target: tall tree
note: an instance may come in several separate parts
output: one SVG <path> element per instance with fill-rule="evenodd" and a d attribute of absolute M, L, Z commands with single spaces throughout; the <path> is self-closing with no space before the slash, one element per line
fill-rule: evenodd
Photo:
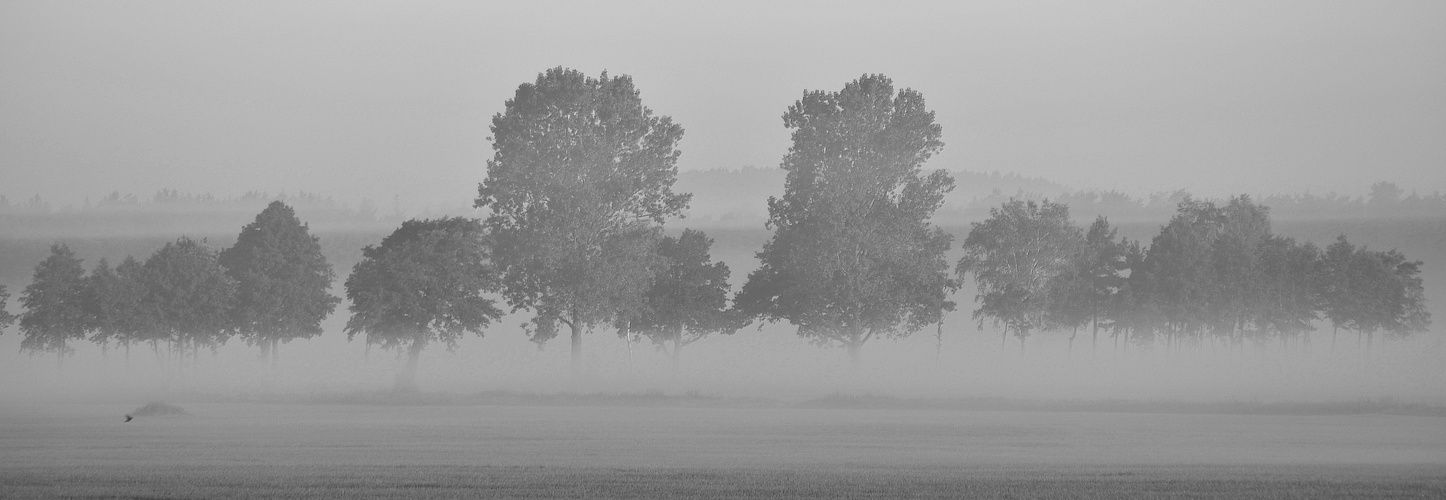
<path fill-rule="evenodd" d="M 273 366 L 277 363 L 279 346 L 282 342 L 313 337 L 322 333 L 321 321 L 333 311 L 340 299 L 331 295 L 329 289 L 335 277 L 331 267 L 322 254 L 318 238 L 310 234 L 308 226 L 300 221 L 291 207 L 280 201 L 273 201 L 249 224 L 243 227 L 235 244 L 219 254 L 219 262 L 237 284 L 236 304 L 233 312 L 239 332 L 250 344 L 260 346 L 263 358 L 270 355 Z"/>
<path fill-rule="evenodd" d="M 236 285 L 217 261 L 217 254 L 202 243 L 182 236 L 175 242 L 167 244 L 147 258 L 144 264 L 147 295 L 154 317 L 149 319 L 157 334 L 168 340 L 183 360 L 188 347 L 194 364 L 197 360 L 199 350 L 203 347 L 214 349 L 225 343 L 234 332 L 229 312 L 235 295 Z"/>
<path fill-rule="evenodd" d="M 683 348 L 713 333 L 731 334 L 746 325 L 746 319 L 736 311 L 727 308 L 730 270 L 724 262 L 713 262 L 709 250 L 713 241 L 702 232 L 687 228 L 678 238 L 664 236 L 658 243 L 658 254 L 666 260 L 667 266 L 655 275 L 645 297 L 644 307 L 637 314 L 625 319 L 620 326 L 624 335 L 634 332 L 647 338 L 670 355 L 676 375 Z"/>
<path fill-rule="evenodd" d="M 84 270 L 80 261 L 64 243 L 52 244 L 50 255 L 36 266 L 31 284 L 26 287 L 20 300 L 26 310 L 20 317 L 20 329 L 25 336 L 20 349 L 33 352 L 56 352 L 58 362 L 74 350 L 67 344 L 71 340 L 84 339 L 89 321 L 83 306 L 85 285 Z"/>
<path fill-rule="evenodd" d="M 1069 271 L 1083 239 L 1080 229 L 1072 222 L 1066 205 L 1045 200 L 1041 203 L 1012 200 L 999 207 L 990 209 L 990 218 L 972 224 L 971 230 L 963 245 L 965 252 L 956 269 L 961 278 L 972 273 L 978 286 L 976 301 L 980 305 L 973 315 L 982 325 L 986 318 L 1003 327 L 1001 343 L 1013 332 L 1023 345 L 1032 330 L 1045 326 L 1051 298 L 1050 287 L 1055 278 Z"/>
<path fill-rule="evenodd" d="M 775 232 L 758 256 L 762 266 L 751 274 L 736 299 L 737 307 L 750 316 L 772 321 L 786 320 L 798 328 L 797 334 L 819 345 L 843 345 L 854 364 L 859 365 L 861 347 L 874 336 L 903 337 L 939 320 L 955 304 L 946 297 L 958 285 L 949 277 L 944 256 L 953 238 L 928 221 L 954 185 L 951 177 L 941 169 L 925 175 L 921 166 L 943 148 L 942 131 L 920 93 L 908 88 L 896 92 L 890 79 L 882 75 L 864 75 L 837 92 L 809 91 L 782 116 L 786 128 L 792 129 L 792 145 L 781 165 L 787 171 L 783 198 L 770 198 L 768 227 Z"/>
<path fill-rule="evenodd" d="M 1215 242 L 1221 232 L 1224 216 L 1213 202 L 1198 200 L 1187 196 L 1178 206 L 1177 212 L 1153 239 L 1142 265 L 1141 279 L 1130 278 L 1132 287 L 1148 304 L 1148 308 L 1158 313 L 1161 320 L 1167 346 L 1175 344 L 1181 335 L 1200 335 L 1211 323 L 1210 307 L 1212 303 L 1215 278 L 1213 267 Z"/>
<path fill-rule="evenodd" d="M 380 246 L 368 246 L 363 249 L 363 260 L 355 266 L 345 284 L 352 314 L 345 328 L 349 340 L 360 334 L 366 334 L 366 342 L 388 349 L 407 349 L 407 366 L 397 377 L 396 390 L 416 391 L 415 377 L 420 353 L 427 344 L 439 342 L 453 350 L 462 334 L 469 331 L 481 335 L 482 329 L 501 316 L 501 312 L 482 294 L 496 289 L 496 273 L 490 263 L 483 228 L 476 219 L 456 217 L 430 220 L 409 220 L 381 242 Z"/>
<path fill-rule="evenodd" d="M 557 336 L 560 324 L 570 328 L 573 374 L 580 374 L 582 334 L 598 325 L 609 325 L 625 313 L 638 310 L 652 274 L 661 263 L 653 251 L 660 226 L 667 217 L 680 216 L 691 196 L 672 192 L 683 128 L 644 106 L 630 76 L 590 78 L 577 71 L 558 67 L 540 74 L 535 82 L 523 84 L 491 123 L 493 154 L 474 206 L 491 210 L 486 225 L 495 244 L 494 259 L 501 270 L 505 298 L 514 309 L 531 309 L 536 313 L 528 329 L 533 341 L 541 344 Z"/>
<path fill-rule="evenodd" d="M 1237 342 L 1244 342 L 1247 326 L 1257 322 L 1253 314 L 1263 299 L 1261 261 L 1262 245 L 1266 244 L 1271 236 L 1271 226 L 1268 207 L 1255 204 L 1248 195 L 1234 196 L 1218 212 L 1218 228 L 1210 248 L 1211 264 L 1207 296 L 1208 319 L 1204 322 L 1209 325 L 1215 334 Z"/>

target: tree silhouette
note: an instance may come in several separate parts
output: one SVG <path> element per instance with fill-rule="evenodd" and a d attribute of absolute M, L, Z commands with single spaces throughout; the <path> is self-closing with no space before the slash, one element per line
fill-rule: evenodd
<path fill-rule="evenodd" d="M 21 301 L 26 310 L 20 317 L 20 328 L 25 337 L 21 343 L 21 350 L 35 352 L 56 352 L 58 363 L 74 349 L 67 344 L 71 340 L 84 339 L 88 323 L 88 318 L 83 306 L 83 294 L 85 289 L 84 272 L 81 262 L 64 243 L 51 244 L 51 254 L 36 266 L 32 281 L 24 290 Z"/>
<path fill-rule="evenodd" d="M 235 244 L 219 253 L 219 262 L 237 284 L 236 302 L 233 313 L 239 332 L 249 343 L 260 346 L 263 358 L 270 355 L 273 366 L 277 363 L 279 344 L 295 339 L 312 337 L 322 333 L 320 322 L 332 312 L 340 299 L 328 293 L 335 276 L 323 254 L 317 237 L 310 235 L 308 226 L 300 221 L 291 207 L 279 201 L 273 201 L 250 223 L 243 227 Z"/>
<path fill-rule="evenodd" d="M 355 266 L 345 284 L 352 314 L 345 328 L 349 341 L 359 334 L 366 334 L 366 342 L 388 349 L 407 349 L 407 366 L 397 377 L 396 390 L 416 391 L 415 377 L 420 353 L 427 344 L 441 342 L 451 350 L 464 332 L 483 333 L 482 329 L 501 316 L 493 301 L 482 295 L 497 288 L 495 271 L 490 264 L 482 225 L 475 219 L 457 217 L 429 220 L 408 220 L 378 245 L 363 248 L 363 260 Z"/>
<path fill-rule="evenodd" d="M 746 325 L 746 318 L 736 311 L 727 308 L 728 293 L 731 287 L 727 281 L 731 272 L 725 263 L 712 261 L 709 251 L 713 241 L 700 231 L 687 229 L 677 238 L 664 236 L 658 243 L 658 253 L 668 264 L 653 277 L 652 284 L 645 296 L 644 306 L 638 313 L 622 322 L 619 330 L 625 335 L 634 332 L 648 338 L 671 357 L 676 375 L 683 348 L 713 333 L 731 334 Z"/>
<path fill-rule="evenodd" d="M 1071 222 L 1067 206 L 1045 200 L 1041 203 L 1012 200 L 999 207 L 992 208 L 988 219 L 973 224 L 963 246 L 965 253 L 955 270 L 962 279 L 967 274 L 973 274 L 978 287 L 976 302 L 980 304 L 973 314 L 982 326 L 986 318 L 1003 327 L 1001 344 L 1011 330 L 1020 341 L 1022 348 L 1031 331 L 1045 326 L 1052 296 L 1051 285 L 1057 277 L 1069 271 L 1083 239 L 1080 229 Z"/>
<path fill-rule="evenodd" d="M 474 205 L 491 211 L 485 223 L 495 244 L 494 258 L 501 271 L 504 295 L 512 307 L 536 312 L 528 330 L 533 341 L 542 344 L 557 336 L 560 324 L 570 328 L 573 373 L 580 374 L 582 334 L 597 325 L 607 325 L 640 307 L 652 274 L 661 263 L 653 251 L 659 228 L 665 218 L 680 215 L 691 196 L 672 192 L 683 129 L 666 116 L 656 118 L 642 102 L 630 76 L 589 78 L 579 72 L 558 67 L 539 75 L 535 83 L 522 84 L 491 124 L 494 154 Z"/>
<path fill-rule="evenodd" d="M 954 305 L 946 296 L 957 286 L 949 277 L 944 256 L 953 238 L 928 222 L 954 184 L 944 170 L 922 175 L 922 165 L 942 148 L 941 129 L 919 92 L 906 88 L 895 93 L 891 80 L 881 75 L 864 75 L 837 92 L 809 91 L 782 116 L 794 141 L 781 166 L 787 173 L 783 198 L 770 198 L 768 227 L 775 232 L 758 257 L 762 266 L 751 274 L 736 299 L 736 306 L 750 316 L 771 321 L 786 320 L 798 327 L 797 334 L 819 345 L 845 345 L 855 366 L 859 363 L 861 346 L 876 336 L 903 337 L 940 320 Z"/>
<path fill-rule="evenodd" d="M 191 351 L 193 367 L 201 347 L 214 349 L 225 343 L 234 332 L 229 310 L 235 297 L 236 285 L 217 261 L 217 254 L 198 241 L 183 237 L 172 243 L 168 243 L 148 257 L 144 264 L 147 299 L 154 315 L 149 321 L 156 334 L 169 341 L 183 359 L 187 348 Z"/>

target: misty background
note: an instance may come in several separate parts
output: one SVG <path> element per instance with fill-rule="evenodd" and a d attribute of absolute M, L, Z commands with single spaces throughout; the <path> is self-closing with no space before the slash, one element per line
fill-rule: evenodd
<path fill-rule="evenodd" d="M 1397 248 L 1422 261 L 1429 307 L 1437 319 L 1446 318 L 1446 140 L 1445 5 L 1438 2 L 958 3 L 738 3 L 681 6 L 669 3 L 402 4 L 357 2 L 115 3 L 8 2 L 0 5 L 0 280 L 12 293 L 10 311 L 51 241 L 65 241 L 90 269 L 99 258 L 142 257 L 184 234 L 220 250 L 273 198 L 288 201 L 319 238 L 337 276 L 335 296 L 365 245 L 376 243 L 407 217 L 481 214 L 470 208 L 490 154 L 487 125 L 516 87 L 553 65 L 633 76 L 647 106 L 685 127 L 677 191 L 695 193 L 690 216 L 667 227 L 704 229 L 716 240 L 712 257 L 729 265 L 736 292 L 767 236 L 765 199 L 782 193 L 783 174 L 775 168 L 790 143 L 779 116 L 806 89 L 833 89 L 865 72 L 879 72 L 923 93 L 944 129 L 945 150 L 925 166 L 952 170 L 959 185 L 935 218 L 960 243 L 969 226 L 1010 196 L 1065 200 L 1079 223 L 1108 214 L 1126 237 L 1148 240 L 1171 215 L 1182 191 L 1212 198 L 1247 192 L 1272 209 L 1276 232 L 1324 245 L 1340 233 L 1374 249 Z M 1288 401 L 1391 400 L 1446 405 L 1446 368 L 1440 330 L 1366 350 L 1344 331 L 1333 348 L 1324 322 L 1304 353 L 1272 346 L 1240 352 L 1124 350 L 1048 332 L 1000 349 L 997 332 L 971 320 L 973 288 L 965 286 L 939 337 L 929 328 L 905 340 L 870 342 L 862 369 L 853 371 L 843 350 L 814 348 L 785 325 L 756 326 L 691 345 L 675 380 L 667 356 L 602 330 L 585 337 L 589 383 L 572 383 L 562 341 L 539 350 L 521 331 L 526 312 L 510 315 L 450 353 L 436 347 L 425 352 L 417 384 L 428 391 L 660 391 L 795 398 L 839 391 L 926 397 Z M 59 372 L 53 357 L 20 355 L 17 327 L 0 335 L 0 394 L 110 397 L 159 390 L 225 395 L 328 394 L 385 389 L 400 365 L 396 355 L 344 339 L 345 302 L 325 323 L 322 337 L 285 344 L 276 371 L 256 359 L 256 351 L 235 339 L 183 378 L 161 368 L 147 348 L 124 355 L 85 343 Z"/>

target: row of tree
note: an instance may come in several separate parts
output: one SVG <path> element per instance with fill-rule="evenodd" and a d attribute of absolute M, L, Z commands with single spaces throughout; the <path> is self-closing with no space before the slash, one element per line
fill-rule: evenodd
<path fill-rule="evenodd" d="M 255 221 L 243 227 L 234 246 L 215 253 L 203 243 L 184 237 L 166 245 L 142 261 L 129 256 L 113 268 L 102 258 L 88 274 L 66 244 L 52 244 L 50 255 L 36 266 L 32 282 L 19 299 L 25 310 L 19 317 L 23 350 L 55 352 L 60 360 L 73 351 L 70 342 L 87 339 L 106 347 L 115 343 L 128 351 L 133 344 L 149 344 L 159 355 L 163 346 L 183 359 L 188 350 L 193 361 L 201 348 L 215 349 L 237 334 L 275 360 L 280 343 L 321 334 L 320 322 L 333 311 L 339 299 L 328 293 L 334 274 L 320 251 L 319 244 L 289 206 L 277 201 L 258 214 Z M 0 311 L 0 320 L 9 318 Z"/>
<path fill-rule="evenodd" d="M 345 284 L 351 314 L 347 336 L 409 353 L 398 387 L 411 388 L 419 354 L 429 344 L 452 346 L 468 331 L 479 335 L 508 308 L 533 313 L 525 332 L 540 345 L 568 332 L 575 375 L 579 372 L 584 333 L 611 328 L 630 341 L 648 338 L 677 359 L 684 346 L 711 333 L 731 333 L 753 321 L 788 322 L 815 344 L 844 346 L 856 363 L 869 339 L 905 337 L 941 321 L 957 305 L 949 298 L 971 276 L 979 286 L 977 319 L 992 319 L 1023 340 L 1034 331 L 1083 327 L 1126 333 L 1130 339 L 1246 338 L 1247 333 L 1304 331 L 1321 310 L 1338 325 L 1362 331 L 1418 331 L 1427 323 L 1417 262 L 1340 243 L 1351 258 L 1345 268 L 1330 268 L 1314 247 L 1271 235 L 1267 211 L 1240 197 L 1224 207 L 1188 199 L 1148 248 L 1117 238 L 1103 218 L 1085 231 L 1074 226 L 1064 204 L 1010 201 L 972 228 L 954 273 L 945 257 L 953 238 L 930 221 L 955 183 L 945 171 L 923 172 L 922 165 L 943 148 L 942 131 L 917 90 L 897 89 L 883 75 L 864 75 L 836 92 L 808 91 L 783 114 L 793 144 L 784 158 L 785 194 L 768 200 L 770 239 L 757 255 L 760 262 L 728 307 L 729 269 L 709 256 L 710 238 L 696 230 L 665 237 L 662 224 L 686 210 L 691 195 L 673 192 L 682 127 L 644 107 L 629 77 L 590 76 L 557 67 L 522 85 L 491 122 L 493 156 L 473 205 L 490 213 L 484 220 L 453 218 L 408 221 L 377 245 L 368 246 Z M 22 300 L 27 349 L 66 351 L 65 342 L 90 334 L 98 340 L 155 341 L 196 352 L 238 334 L 274 354 L 278 342 L 313 335 L 338 300 L 326 294 L 332 275 L 315 242 L 285 204 L 275 203 L 244 228 L 235 246 L 215 254 L 184 238 L 140 263 L 128 260 L 112 272 L 103 263 L 88 277 L 63 245 L 40 265 Z M 1321 309 L 1325 298 L 1349 300 L 1350 307 Z"/>
<path fill-rule="evenodd" d="M 1073 224 L 1067 205 L 1013 200 L 992 211 L 988 220 L 973 225 L 957 270 L 961 277 L 973 276 L 979 288 L 974 318 L 1001 326 L 1004 338 L 1012 332 L 1022 343 L 1035 330 L 1068 330 L 1072 341 L 1081 327 L 1089 327 L 1095 342 L 1101 329 L 1139 344 L 1162 340 L 1166 345 L 1203 344 L 1207 341 L 1236 345 L 1275 338 L 1284 341 L 1306 337 L 1318 319 L 1328 319 L 1334 329 L 1354 330 L 1370 341 L 1378 331 L 1401 337 L 1426 330 L 1429 324 L 1419 261 L 1409 261 L 1399 251 L 1375 251 L 1351 244 L 1343 235 L 1323 250 L 1311 243 L 1272 234 L 1268 207 L 1255 204 L 1248 196 L 1239 196 L 1222 206 L 1188 197 L 1179 204 L 1177 213 L 1148 246 L 1117 237 L 1107 220 L 1100 216 L 1086 231 Z"/>

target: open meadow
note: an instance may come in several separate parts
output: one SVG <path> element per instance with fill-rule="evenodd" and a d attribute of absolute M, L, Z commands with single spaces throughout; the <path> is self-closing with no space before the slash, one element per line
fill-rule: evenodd
<path fill-rule="evenodd" d="M 121 416 L 135 407 L 118 404 L 21 403 L 0 407 L 0 496 L 11 498 L 157 498 L 624 497 L 847 498 L 953 497 L 1022 498 L 1440 498 L 1446 494 L 1446 417 L 1382 414 L 1282 415 L 866 409 L 673 405 L 443 405 L 209 403 L 183 404 L 189 415 L 140 417 L 126 424 Z"/>

